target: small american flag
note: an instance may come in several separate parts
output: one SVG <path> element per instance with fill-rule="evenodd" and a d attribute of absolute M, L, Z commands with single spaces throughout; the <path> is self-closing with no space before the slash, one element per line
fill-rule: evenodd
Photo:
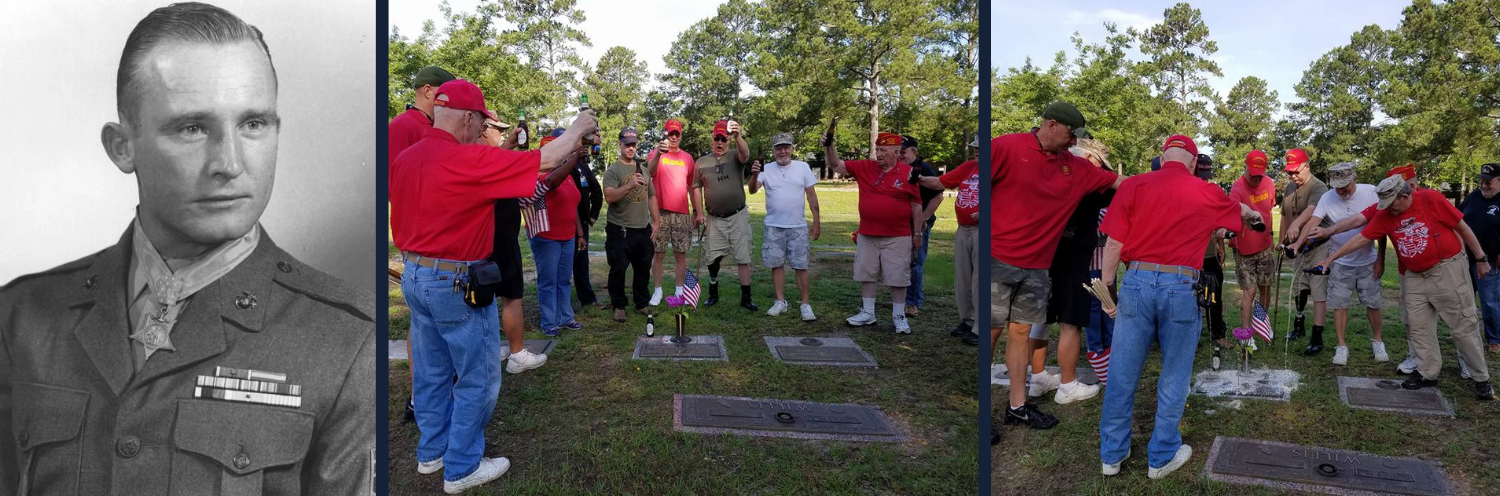
<path fill-rule="evenodd" d="M 1274 332 L 1269 321 L 1269 317 L 1265 308 L 1257 299 L 1253 304 L 1253 309 L 1251 327 L 1254 334 L 1263 339 L 1268 343 L 1272 342 L 1274 336 Z"/>
<path fill-rule="evenodd" d="M 686 300 L 686 303 L 696 308 L 700 292 L 700 287 L 698 279 L 689 268 L 685 275 L 683 296 Z"/>
<path fill-rule="evenodd" d="M 532 197 L 518 199 L 522 212 L 529 237 L 535 237 L 540 233 L 550 230 L 549 217 L 546 210 L 545 196 L 549 189 L 544 182 L 538 181 Z"/>

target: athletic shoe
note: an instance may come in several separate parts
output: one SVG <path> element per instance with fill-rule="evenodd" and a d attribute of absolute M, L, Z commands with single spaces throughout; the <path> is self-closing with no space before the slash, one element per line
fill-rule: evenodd
<path fill-rule="evenodd" d="M 1463 379 L 1472 379 L 1471 371 L 1467 364 L 1461 355 L 1458 359 L 1460 370 L 1460 377 Z"/>
<path fill-rule="evenodd" d="M 1412 372 L 1407 380 L 1403 381 L 1402 386 L 1403 389 L 1413 390 L 1436 386 L 1438 382 L 1436 379 L 1429 380 L 1424 378 L 1417 372 Z"/>
<path fill-rule="evenodd" d="M 1381 341 L 1373 341 L 1372 345 L 1374 356 L 1374 360 L 1377 362 L 1386 362 L 1390 359 L 1386 351 L 1384 343 Z"/>
<path fill-rule="evenodd" d="M 482 458 L 477 469 L 468 476 L 456 481 L 444 481 L 444 491 L 448 494 L 458 494 L 469 488 L 484 484 L 498 478 L 506 472 L 510 466 L 510 462 L 504 457 L 496 458 Z"/>
<path fill-rule="evenodd" d="M 574 320 L 562 325 L 561 327 L 566 328 L 572 330 L 579 330 L 583 329 L 583 325 L 579 322 Z"/>
<path fill-rule="evenodd" d="M 553 328 L 543 329 L 543 334 L 548 337 L 556 337 L 560 335 L 560 329 L 555 327 Z"/>
<path fill-rule="evenodd" d="M 1028 397 L 1039 397 L 1050 391 L 1057 390 L 1061 385 L 1059 376 L 1055 376 L 1045 371 L 1040 373 L 1032 374 L 1028 382 Z"/>
<path fill-rule="evenodd" d="M 1332 361 L 1333 364 L 1338 365 L 1346 365 L 1348 357 L 1348 350 L 1346 346 L 1337 346 Z"/>
<path fill-rule="evenodd" d="M 955 337 L 964 336 L 972 332 L 972 325 L 967 322 L 961 322 L 950 331 L 950 336 Z"/>
<path fill-rule="evenodd" d="M 767 310 L 767 315 L 772 316 L 777 316 L 784 312 L 788 309 L 787 303 L 783 300 L 776 300 L 771 308 Z"/>
<path fill-rule="evenodd" d="M 1054 427 L 1058 422 L 1056 418 L 1050 415 L 1043 413 L 1030 403 L 1026 403 L 1021 408 L 1017 409 L 1005 408 L 1004 421 L 1004 425 L 1026 425 L 1033 429 L 1045 430 Z"/>
<path fill-rule="evenodd" d="M 1150 468 L 1147 476 L 1151 479 L 1160 479 L 1165 477 L 1185 464 L 1191 457 L 1192 453 L 1192 449 L 1189 445 L 1183 444 L 1179 448 L 1171 461 L 1165 466 L 1158 468 Z"/>
<path fill-rule="evenodd" d="M 813 310 L 810 304 L 804 304 L 806 303 L 800 305 L 800 314 L 801 320 L 806 321 L 812 321 L 816 320 L 816 316 L 814 315 Z"/>
<path fill-rule="evenodd" d="M 961 339 L 963 343 L 972 346 L 976 346 L 979 342 L 979 337 L 977 333 L 972 331 Z"/>
<path fill-rule="evenodd" d="M 1076 380 L 1072 382 L 1060 385 L 1054 397 L 1055 402 L 1061 405 L 1068 404 L 1089 399 L 1098 395 L 1101 388 L 1097 385 L 1087 385 Z"/>
<path fill-rule="evenodd" d="M 654 306 L 659 305 L 663 298 L 663 292 L 661 287 L 656 287 L 652 296 L 649 301 L 649 305 Z"/>
<path fill-rule="evenodd" d="M 425 475 L 435 473 L 443 469 L 444 465 L 442 457 L 430 462 L 418 462 L 417 467 L 417 473 Z"/>
<path fill-rule="evenodd" d="M 1487 350 L 1491 353 L 1500 354 L 1500 344 L 1495 343 L 1491 343 L 1487 345 Z"/>
<path fill-rule="evenodd" d="M 1131 451 L 1129 447 L 1127 447 L 1127 455 L 1119 462 L 1114 464 L 1102 463 L 1102 474 L 1108 476 L 1117 475 L 1120 471 L 1124 461 L 1129 458 Z"/>
<path fill-rule="evenodd" d="M 908 323 L 905 315 L 901 315 L 897 316 L 893 316 L 893 322 L 896 334 L 911 334 L 912 331 Z"/>
<path fill-rule="evenodd" d="M 1418 367 L 1418 362 L 1414 355 L 1409 355 L 1406 359 L 1398 365 L 1397 370 L 1402 374 L 1412 374 Z"/>
<path fill-rule="evenodd" d="M 1494 396 L 1493 389 L 1489 381 L 1475 383 L 1477 398 L 1483 401 L 1490 401 L 1494 400 Z"/>
<path fill-rule="evenodd" d="M 528 349 L 523 349 L 519 352 L 513 353 L 509 356 L 506 371 L 512 374 L 517 374 L 540 367 L 548 360 L 546 354 L 534 354 Z"/>
<path fill-rule="evenodd" d="M 847 324 L 854 327 L 873 325 L 877 323 L 877 318 L 871 313 L 861 310 L 859 313 L 846 319 Z"/>

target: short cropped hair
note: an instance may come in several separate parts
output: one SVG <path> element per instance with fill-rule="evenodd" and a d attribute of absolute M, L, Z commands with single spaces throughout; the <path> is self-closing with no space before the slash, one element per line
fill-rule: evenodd
<path fill-rule="evenodd" d="M 260 30 L 220 7 L 196 2 L 185 2 L 172 4 L 152 11 L 136 25 L 126 40 L 117 73 L 117 110 L 123 120 L 133 125 L 139 108 L 139 102 L 136 94 L 142 89 L 138 77 L 139 61 L 151 50 L 161 43 L 175 41 L 182 42 L 219 45 L 242 41 L 254 41 L 261 47 L 270 62 L 271 56 Z M 275 67 L 271 63 L 273 80 L 275 76 Z"/>

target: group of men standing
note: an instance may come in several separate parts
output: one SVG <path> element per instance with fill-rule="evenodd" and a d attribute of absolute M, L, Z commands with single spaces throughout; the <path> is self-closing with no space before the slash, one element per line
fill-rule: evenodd
<path fill-rule="evenodd" d="M 1453 331 L 1463 378 L 1473 380 L 1478 399 L 1493 400 L 1480 336 L 1473 288 L 1497 288 L 1488 257 L 1500 249 L 1500 167 L 1489 163 L 1481 169 L 1481 188 L 1467 199 L 1462 212 L 1436 191 L 1416 187 L 1413 167 L 1396 167 L 1379 185 L 1357 184 L 1353 162 L 1331 166 L 1326 184 L 1312 175 L 1307 154 L 1298 148 L 1287 152 L 1285 169 L 1292 179 L 1284 195 L 1280 243 L 1265 224 L 1277 200 L 1274 182 L 1266 177 L 1267 155 L 1257 149 L 1246 155 L 1245 169 L 1227 194 L 1212 181 L 1212 159 L 1199 153 L 1191 137 L 1168 137 L 1151 172 L 1127 179 L 1108 169 L 1100 145 L 1089 140 L 1084 118 L 1073 105 L 1059 101 L 1044 109 L 1040 125 L 1030 132 L 999 136 L 992 141 L 992 348 L 1007 335 L 1006 365 L 1015 378 L 1002 423 L 1048 430 L 1058 421 L 1026 400 L 1055 388 L 1059 405 L 1089 398 L 1099 391 L 1075 381 L 1079 325 L 1090 327 L 1089 357 L 1105 386 L 1100 428 L 1102 473 L 1116 475 L 1129 454 L 1134 400 L 1147 353 L 1155 341 L 1163 353 L 1154 431 L 1148 446 L 1149 477 L 1160 479 L 1183 465 L 1192 456 L 1179 431 L 1200 332 L 1200 293 L 1222 278 L 1223 239 L 1231 240 L 1241 292 L 1241 325 L 1248 328 L 1253 315 L 1273 306 L 1280 259 L 1294 258 L 1296 313 L 1290 340 L 1304 335 L 1304 310 L 1309 297 L 1315 303 L 1314 324 L 1306 355 L 1321 353 L 1325 308 L 1334 308 L 1337 343 L 1333 363 L 1347 364 L 1347 309 L 1355 295 L 1367 307 L 1375 361 L 1388 360 L 1381 336 L 1381 285 L 1385 238 L 1395 245 L 1401 271 L 1402 319 L 1407 322 L 1410 356 L 1398 369 L 1410 375 L 1402 387 L 1416 389 L 1435 386 L 1440 364 L 1435 320 L 1442 318 Z M 1118 306 L 1104 310 L 1113 332 L 1079 308 L 1091 299 L 1079 274 L 1096 277 L 1113 293 L 1119 264 L 1127 266 L 1118 288 Z M 1059 356 L 1062 379 L 1043 372 L 1047 322 L 1062 323 Z M 1215 349 L 1227 348 L 1221 311 L 1210 308 Z M 1500 331 L 1486 328 L 1490 351 L 1500 353 Z M 1500 328 L 1500 300 L 1483 313 Z M 1101 246 L 1094 261 L 1072 254 Z M 1019 387 L 1026 366 L 1032 365 L 1028 388 Z M 1102 343 L 1104 358 L 1096 361 L 1096 340 Z"/>

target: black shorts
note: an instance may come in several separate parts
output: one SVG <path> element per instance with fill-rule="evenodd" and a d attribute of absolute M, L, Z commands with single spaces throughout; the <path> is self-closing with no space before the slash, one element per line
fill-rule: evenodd
<path fill-rule="evenodd" d="M 503 199 L 496 202 L 494 207 L 495 227 L 494 231 L 493 250 L 489 260 L 496 262 L 500 269 L 502 279 L 496 294 L 502 298 L 515 299 L 522 298 L 524 285 L 521 252 L 518 240 L 521 224 L 521 215 L 518 201 L 514 199 Z"/>
<path fill-rule="evenodd" d="M 1082 286 L 1090 281 L 1089 258 L 1065 260 L 1060 252 L 1048 272 L 1053 284 L 1048 304 L 1047 323 L 1062 323 L 1076 326 L 1080 329 L 1089 325 L 1092 297 Z"/>

